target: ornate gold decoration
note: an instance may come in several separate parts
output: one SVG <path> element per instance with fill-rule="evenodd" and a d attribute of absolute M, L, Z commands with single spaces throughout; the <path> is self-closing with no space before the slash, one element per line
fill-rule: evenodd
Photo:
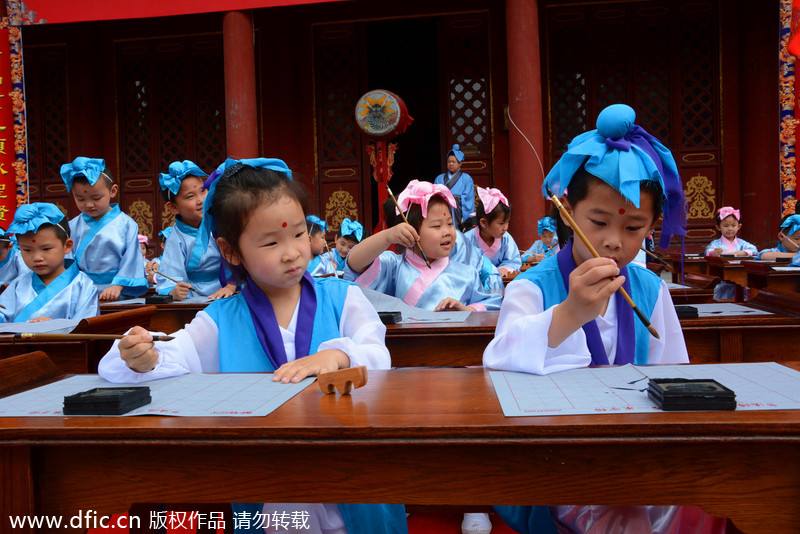
<path fill-rule="evenodd" d="M 144 200 L 135 200 L 128 208 L 129 216 L 136 221 L 139 227 L 139 233 L 148 236 L 149 240 L 153 238 L 153 213 L 149 205 Z"/>
<path fill-rule="evenodd" d="M 716 192 L 711 181 L 705 176 L 698 174 L 690 179 L 686 185 L 685 193 L 687 205 L 687 213 L 689 219 L 706 219 L 713 218 L 716 209 L 715 198 Z"/>
<path fill-rule="evenodd" d="M 164 206 L 162 209 L 161 215 L 162 225 L 164 229 L 170 226 L 174 225 L 174 219 L 175 215 Z"/>
<path fill-rule="evenodd" d="M 349 218 L 352 220 L 358 220 L 357 202 L 349 192 L 339 189 L 330 195 L 325 207 L 325 220 L 329 221 L 331 230 L 338 231 L 344 218 Z"/>
<path fill-rule="evenodd" d="M 56 207 L 66 216 L 68 217 L 68 211 L 66 207 L 65 207 L 61 204 L 57 202 L 55 202 Z"/>

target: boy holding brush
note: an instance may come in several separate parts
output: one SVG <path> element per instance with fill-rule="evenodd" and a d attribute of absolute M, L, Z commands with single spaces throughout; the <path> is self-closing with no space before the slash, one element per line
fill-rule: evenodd
<path fill-rule="evenodd" d="M 781 220 L 780 230 L 778 235 L 779 243 L 777 247 L 763 250 L 757 255 L 757 259 L 774 261 L 780 258 L 794 258 L 798 251 L 798 243 L 800 243 L 800 215 L 795 214 L 785 217 Z"/>
<path fill-rule="evenodd" d="M 82 319 L 99 315 L 98 289 L 92 279 L 78 269 L 75 260 L 64 258 L 73 248 L 68 221 L 58 207 L 49 203 L 35 203 L 19 206 L 8 231 L 16 234 L 22 258 L 29 270 L 14 279 L 0 297 L 0 322 L 38 322 L 56 318 L 69 319 Z"/>
<path fill-rule="evenodd" d="M 682 189 L 675 162 L 669 150 L 635 123 L 635 111 L 627 105 L 617 104 L 602 110 L 597 120 L 597 129 L 577 136 L 546 178 L 542 188 L 560 209 L 561 217 L 576 234 L 556 256 L 544 259 L 537 268 L 524 272 L 508 285 L 493 339 L 484 351 L 483 364 L 490 368 L 544 374 L 592 365 L 678 363 L 689 363 L 681 328 L 666 284 L 651 271 L 631 263 L 662 212 L 664 216 L 660 246 L 667 247 L 672 234 L 684 235 L 685 218 Z M 497 507 L 508 524 L 521 532 L 548 531 L 554 519 L 562 532 L 652 532 L 654 525 L 702 524 L 698 532 L 724 532 L 726 520 L 710 517 L 697 507 L 672 507 L 554 506 L 549 509 L 538 507 Z M 562 203 L 556 198 L 566 193 Z"/>
<path fill-rule="evenodd" d="M 223 287 L 221 268 L 221 255 L 214 239 L 210 239 L 210 232 L 201 224 L 203 220 L 203 204 L 206 194 L 204 183 L 205 173 L 193 162 L 187 160 L 171 162 L 167 173 L 160 173 L 159 180 L 162 194 L 166 202 L 165 207 L 176 215 L 173 230 L 166 241 L 165 247 L 156 274 L 156 292 L 161 295 L 171 295 L 175 301 L 186 299 L 191 292 L 214 299 L 232 296 L 236 289 L 236 285 L 226 283 Z"/>

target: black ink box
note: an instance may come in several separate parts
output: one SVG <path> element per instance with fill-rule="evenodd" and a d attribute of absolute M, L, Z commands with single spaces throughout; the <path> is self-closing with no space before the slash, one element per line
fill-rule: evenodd
<path fill-rule="evenodd" d="M 387 324 L 399 324 L 402 320 L 402 314 L 398 310 L 393 312 L 378 312 L 379 317 L 382 323 L 386 325 Z"/>
<path fill-rule="evenodd" d="M 663 411 L 720 410 L 736 410 L 736 399 L 733 391 L 712 379 L 678 379 L 656 378 L 649 380 L 648 389 L 648 395 Z"/>
<path fill-rule="evenodd" d="M 120 415 L 151 403 L 150 388 L 146 386 L 138 386 L 136 387 L 119 387 L 97 388 L 64 397 L 63 415 Z"/>
<path fill-rule="evenodd" d="M 675 308 L 676 314 L 678 318 L 697 318 L 699 315 L 698 310 L 695 306 L 680 305 L 676 305 Z"/>

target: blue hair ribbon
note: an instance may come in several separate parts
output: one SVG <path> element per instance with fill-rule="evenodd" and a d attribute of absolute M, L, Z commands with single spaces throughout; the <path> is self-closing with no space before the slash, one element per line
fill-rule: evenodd
<path fill-rule="evenodd" d="M 43 224 L 49 224 L 60 226 L 66 233 L 66 230 L 61 223 L 65 218 L 64 213 L 55 205 L 51 203 L 32 203 L 19 206 L 16 210 L 13 221 L 9 226 L 8 233 L 12 233 L 20 235 L 31 233 L 36 233 Z"/>
<path fill-rule="evenodd" d="M 348 218 L 343 218 L 340 228 L 340 235 L 344 237 L 353 235 L 352 236 L 356 238 L 356 241 L 361 242 L 363 235 L 363 226 L 357 221 L 352 221 Z"/>
<path fill-rule="evenodd" d="M 71 190 L 74 179 L 79 176 L 85 176 L 91 186 L 94 186 L 105 168 L 105 163 L 103 159 L 82 157 L 78 157 L 71 163 L 63 164 L 60 169 L 60 173 L 68 192 Z"/>
<path fill-rule="evenodd" d="M 189 176 L 204 177 L 208 176 L 196 164 L 189 160 L 179 161 L 173 162 L 169 165 L 168 172 L 159 174 L 159 183 L 161 190 L 169 190 L 173 196 L 177 196 L 181 185 L 182 180 Z"/>

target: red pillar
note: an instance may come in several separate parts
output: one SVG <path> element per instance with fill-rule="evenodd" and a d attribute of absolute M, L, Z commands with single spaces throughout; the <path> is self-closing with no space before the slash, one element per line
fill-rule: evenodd
<path fill-rule="evenodd" d="M 544 133 L 543 128 L 541 74 L 539 37 L 538 0 L 506 0 L 509 112 L 512 119 L 534 146 L 541 160 L 543 156 Z M 510 124 L 509 135 L 510 199 L 514 208 L 513 218 L 514 236 L 521 249 L 529 247 L 537 235 L 536 221 L 546 214 L 540 190 L 544 177 L 536 156 L 520 133 Z"/>
<path fill-rule="evenodd" d="M 225 82 L 227 155 L 238 159 L 256 157 L 260 156 L 258 141 L 257 110 L 255 71 L 254 38 L 252 12 L 231 11 L 224 14 L 223 19 L 224 71 Z"/>

